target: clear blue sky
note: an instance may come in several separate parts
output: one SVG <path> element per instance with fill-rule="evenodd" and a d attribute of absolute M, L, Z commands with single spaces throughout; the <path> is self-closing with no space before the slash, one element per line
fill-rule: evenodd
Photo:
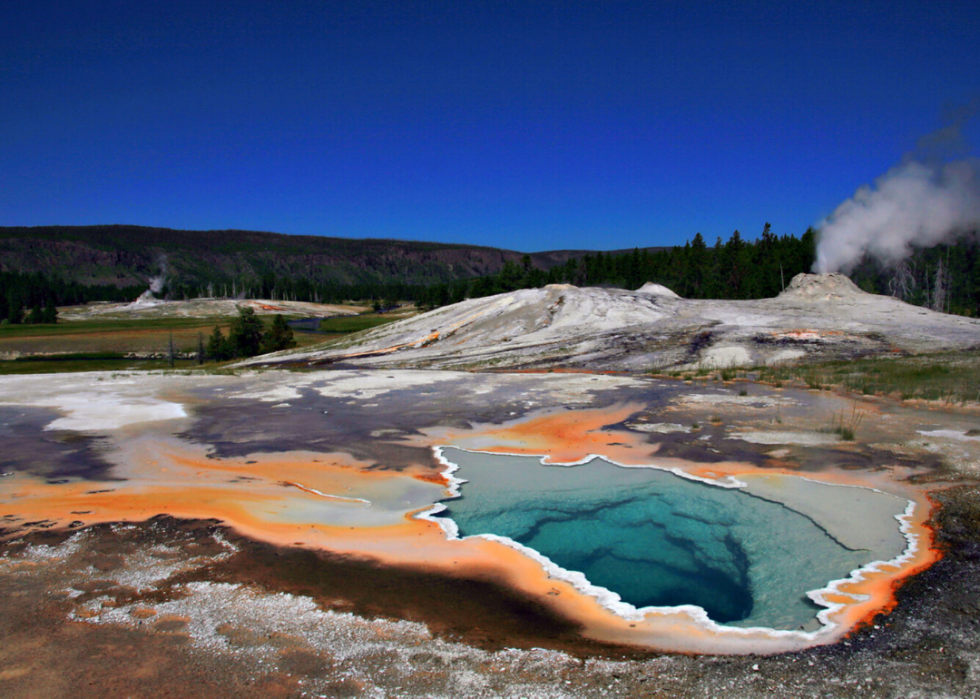
<path fill-rule="evenodd" d="M 700 230 L 709 243 L 736 230 L 754 239 L 769 220 L 777 233 L 801 233 L 856 190 L 899 161 L 920 136 L 942 125 L 942 110 L 980 94 L 980 2 L 699 2 L 695 0 L 628 2 L 211 2 L 0 1 L 0 225 L 129 223 L 191 229 L 238 228 L 293 233 L 477 243 L 529 251 L 563 248 L 609 249 L 682 243 Z M 967 134 L 978 144 L 975 121 Z"/>

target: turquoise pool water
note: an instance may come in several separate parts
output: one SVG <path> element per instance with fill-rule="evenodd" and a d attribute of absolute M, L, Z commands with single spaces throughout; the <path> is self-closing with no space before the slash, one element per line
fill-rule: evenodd
<path fill-rule="evenodd" d="M 621 467 L 600 459 L 578 466 L 543 465 L 539 458 L 474 453 L 452 448 L 444 450 L 444 458 L 460 467 L 454 475 L 463 480 L 460 497 L 443 501 L 447 509 L 439 515 L 453 519 L 461 536 L 491 534 L 507 537 L 535 550 L 566 570 L 582 572 L 592 584 L 609 589 L 635 607 L 693 605 L 701 606 L 713 621 L 723 624 L 793 630 L 814 628 L 819 607 L 806 596 L 807 591 L 819 589 L 873 560 L 888 560 L 900 554 L 902 548 L 876 551 L 848 548 L 812 519 L 784 505 L 743 491 L 704 484 L 657 469 Z M 833 487 L 813 483 L 815 497 L 833 496 Z"/>

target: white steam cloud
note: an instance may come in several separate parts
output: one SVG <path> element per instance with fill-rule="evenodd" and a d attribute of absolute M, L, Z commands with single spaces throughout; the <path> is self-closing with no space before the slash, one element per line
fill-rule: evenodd
<path fill-rule="evenodd" d="M 867 254 L 892 267 L 912 253 L 912 246 L 927 247 L 952 240 L 980 229 L 980 158 L 965 158 L 949 162 L 942 162 L 943 156 L 953 152 L 960 154 L 966 149 L 961 136 L 962 125 L 980 108 L 980 99 L 951 116 L 952 123 L 922 139 L 916 151 L 869 186 L 863 186 L 849 199 L 843 203 L 821 224 L 814 270 L 819 273 L 839 271 L 848 272 Z"/>
<path fill-rule="evenodd" d="M 160 293 L 163 289 L 166 281 L 168 270 L 168 262 L 166 254 L 162 254 L 157 260 L 160 274 L 149 278 L 150 291 L 154 294 Z"/>

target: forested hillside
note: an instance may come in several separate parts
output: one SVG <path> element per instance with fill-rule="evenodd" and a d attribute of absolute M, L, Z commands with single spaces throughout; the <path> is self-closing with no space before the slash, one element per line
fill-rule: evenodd
<path fill-rule="evenodd" d="M 37 271 L 82 285 L 145 286 L 151 277 L 164 277 L 171 297 L 197 296 L 203 293 L 244 293 L 269 296 L 285 278 L 308 289 L 396 283 L 417 286 L 495 273 L 509 260 L 519 261 L 522 253 L 481 246 L 375 239 L 350 239 L 315 236 L 297 236 L 251 231 L 189 231 L 121 225 L 99 226 L 0 227 L 0 272 L 28 273 Z M 546 269 L 585 253 L 572 251 L 532 254 L 536 264 Z"/>

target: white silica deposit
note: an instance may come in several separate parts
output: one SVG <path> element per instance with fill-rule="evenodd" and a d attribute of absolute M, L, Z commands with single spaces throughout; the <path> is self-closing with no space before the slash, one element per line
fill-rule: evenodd
<path fill-rule="evenodd" d="M 172 377 L 161 374 L 117 375 L 104 372 L 92 372 L 81 374 L 33 375 L 0 377 L 0 404 L 12 404 L 48 408 L 58 411 L 62 415 L 45 426 L 46 430 L 69 430 L 87 432 L 104 432 L 139 423 L 163 421 L 184 418 L 189 416 L 183 404 L 159 397 L 157 389 L 163 385 L 175 386 L 189 381 L 184 377 Z"/>
<path fill-rule="evenodd" d="M 635 291 L 639 293 L 647 294 L 669 298 L 681 298 L 680 296 L 670 289 L 662 285 L 652 282 L 648 282 Z"/>
<path fill-rule="evenodd" d="M 555 285 L 467 300 L 386 325 L 323 348 L 296 349 L 248 360 L 241 364 L 270 364 L 279 362 L 350 363 L 366 366 L 449 369 L 574 368 L 636 372 L 667 369 L 727 368 L 793 361 L 840 359 L 877 355 L 892 356 L 896 349 L 914 353 L 975 347 L 980 343 L 980 320 L 939 313 L 891 298 L 863 292 L 842 274 L 800 274 L 775 298 L 731 301 L 682 298 L 669 289 L 651 281 L 635 291 Z"/>

